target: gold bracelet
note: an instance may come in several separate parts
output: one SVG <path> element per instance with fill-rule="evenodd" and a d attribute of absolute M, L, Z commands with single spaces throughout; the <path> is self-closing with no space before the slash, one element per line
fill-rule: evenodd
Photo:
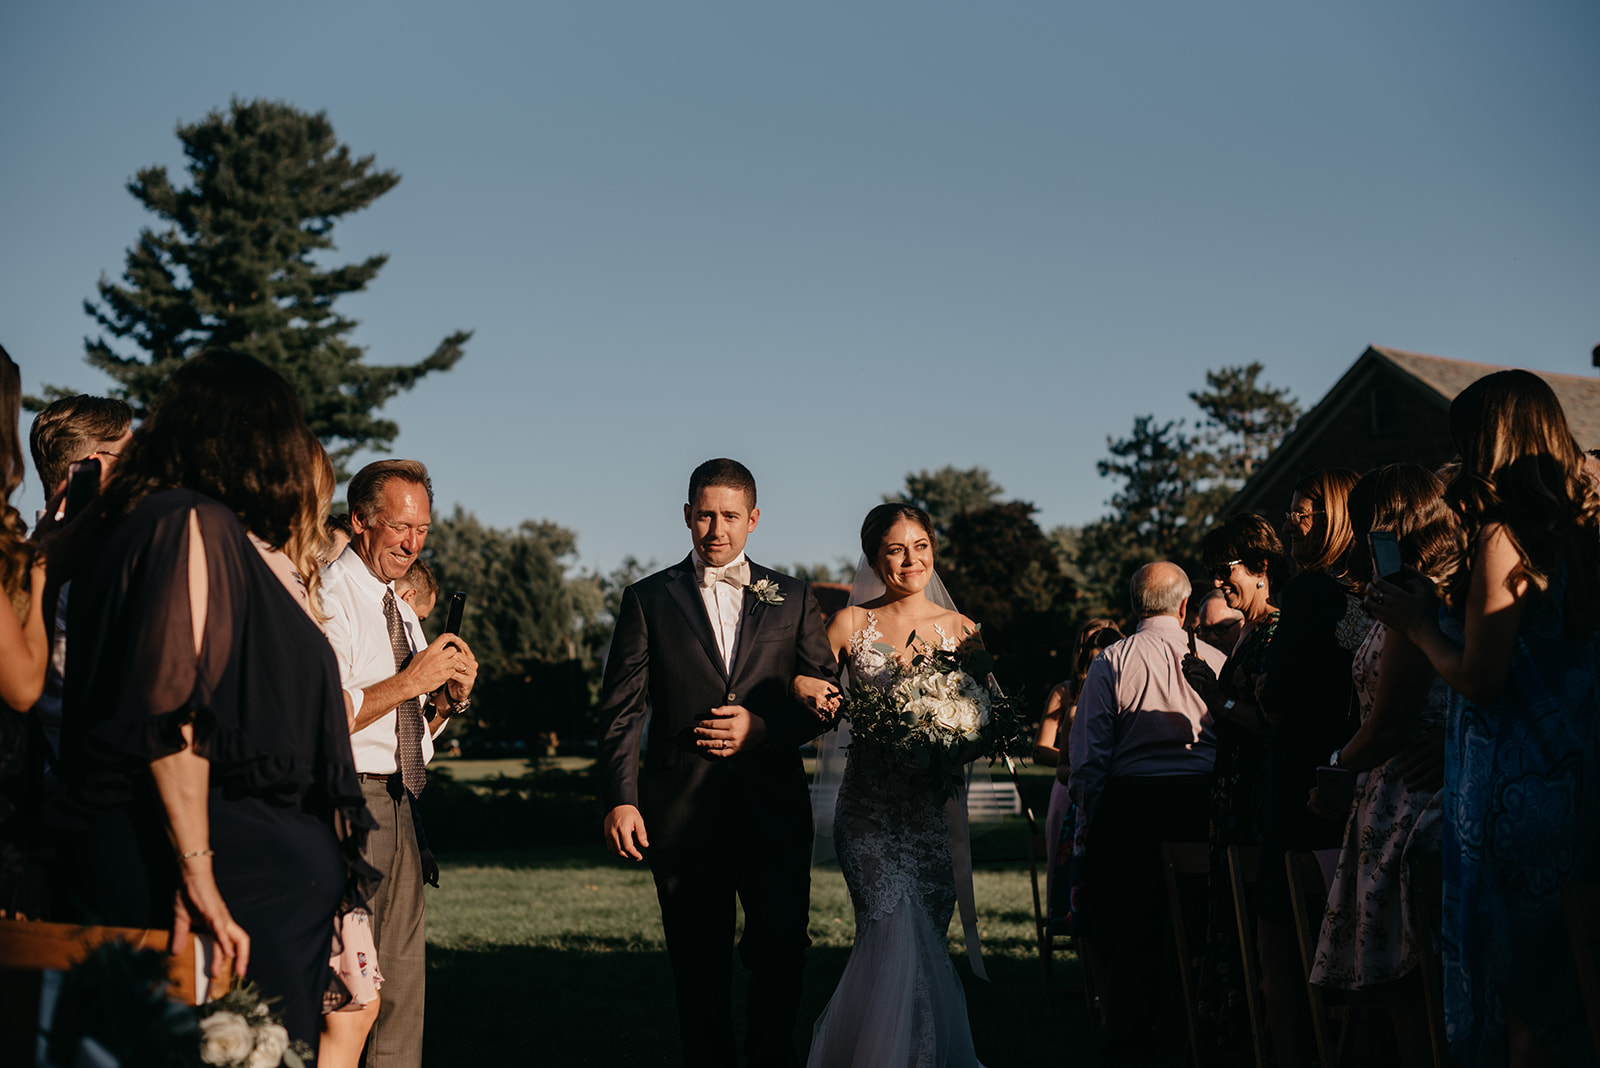
<path fill-rule="evenodd" d="M 180 861 L 195 857 L 210 857 L 215 855 L 214 850 L 208 848 L 183 852 L 178 855 Z"/>

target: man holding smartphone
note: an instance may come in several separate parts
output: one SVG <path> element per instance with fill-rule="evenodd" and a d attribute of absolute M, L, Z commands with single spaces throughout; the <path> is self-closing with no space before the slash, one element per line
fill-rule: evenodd
<path fill-rule="evenodd" d="M 422 860 L 412 816 L 412 802 L 425 786 L 424 766 L 433 754 L 433 740 L 451 716 L 466 711 L 478 667 L 470 649 L 460 637 L 446 632 L 429 645 L 411 606 L 396 594 L 395 583 L 407 574 L 426 542 L 433 493 L 426 467 L 416 460 L 377 461 L 360 470 L 348 486 L 353 536 L 347 549 L 324 569 L 322 595 L 327 635 L 337 657 L 351 721 L 353 755 L 367 804 L 379 827 L 369 836 L 366 859 L 384 875 L 370 906 L 380 968 L 385 978 L 377 1019 L 367 1040 L 365 1064 L 372 1068 L 420 1068 L 425 1000 L 425 925 Z"/>

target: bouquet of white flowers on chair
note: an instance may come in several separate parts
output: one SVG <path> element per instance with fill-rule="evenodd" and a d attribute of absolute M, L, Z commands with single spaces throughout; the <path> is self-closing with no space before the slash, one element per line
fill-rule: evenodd
<path fill-rule="evenodd" d="M 863 745 L 883 751 L 899 762 L 914 768 L 918 777 L 948 798 L 964 782 L 964 765 L 980 759 L 995 760 L 1027 749 L 1032 726 L 1023 719 L 1021 702 L 1004 694 L 992 676 L 993 657 L 973 640 L 953 651 L 932 648 L 912 634 L 907 645 L 915 654 L 908 665 L 891 656 L 888 680 L 854 680 L 840 713 L 850 724 L 851 746 Z"/>

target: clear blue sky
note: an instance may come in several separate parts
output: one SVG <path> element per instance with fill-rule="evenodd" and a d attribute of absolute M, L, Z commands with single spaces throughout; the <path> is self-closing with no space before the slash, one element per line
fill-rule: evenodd
<path fill-rule="evenodd" d="M 1095 518 L 1111 491 L 1093 465 L 1137 413 L 1183 416 L 1206 368 L 1257 360 L 1309 405 L 1370 342 L 1469 359 L 1585 374 L 1600 325 L 1600 7 L 1591 2 L 1481 3 L 613 3 L 6 4 L 0 12 L 0 336 L 32 389 L 46 381 L 96 391 L 109 383 L 82 363 L 83 301 L 149 222 L 123 185 L 141 165 L 182 165 L 173 128 L 242 95 L 326 110 L 343 140 L 404 175 L 400 187 L 336 232 L 342 255 L 392 254 L 371 291 L 347 302 L 372 362 L 414 361 L 456 327 L 477 330 L 463 363 L 388 406 L 404 430 L 394 450 L 430 463 L 442 508 L 458 502 L 498 526 L 543 517 L 576 529 L 585 565 L 609 568 L 628 553 L 666 563 L 687 551 L 679 510 L 688 470 L 713 454 L 743 458 L 760 480 L 764 517 L 750 552 L 775 565 L 853 555 L 860 516 L 912 468 L 983 465 L 1048 526 Z"/>

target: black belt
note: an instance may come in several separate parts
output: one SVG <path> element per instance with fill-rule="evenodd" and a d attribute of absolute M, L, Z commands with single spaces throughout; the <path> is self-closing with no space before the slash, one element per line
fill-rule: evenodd
<path fill-rule="evenodd" d="M 392 779 L 400 773 L 362 773 L 358 772 L 358 778 L 363 781 L 368 781 L 388 783 Z"/>

